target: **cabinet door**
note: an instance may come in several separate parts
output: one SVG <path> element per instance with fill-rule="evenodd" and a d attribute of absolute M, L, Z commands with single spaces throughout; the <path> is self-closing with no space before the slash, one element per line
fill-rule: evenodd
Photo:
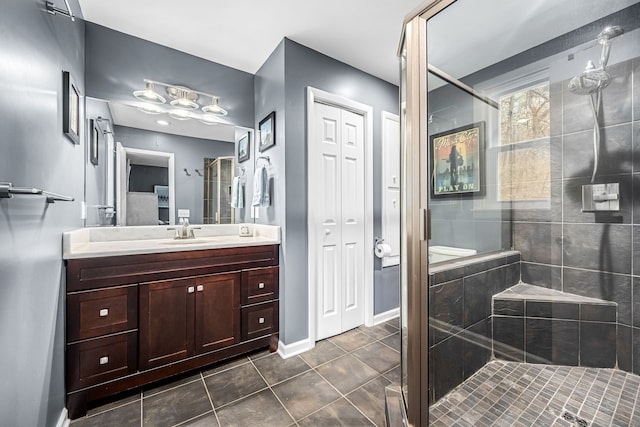
<path fill-rule="evenodd" d="M 239 342 L 241 333 L 240 324 L 240 273 L 231 273 L 197 277 L 197 285 L 195 315 L 196 324 L 195 335 L 196 353 L 203 353 L 234 344 Z"/>
<path fill-rule="evenodd" d="M 140 359 L 140 369 L 146 369 L 167 364 L 193 355 L 194 343 L 194 313 L 195 279 L 179 279 L 151 282 L 140 285 L 140 339 L 139 349 Z"/>

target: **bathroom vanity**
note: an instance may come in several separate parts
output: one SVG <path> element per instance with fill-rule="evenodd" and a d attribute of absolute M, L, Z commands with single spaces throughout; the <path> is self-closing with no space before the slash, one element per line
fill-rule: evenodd
<path fill-rule="evenodd" d="M 238 236 L 239 225 L 206 225 L 197 230 L 195 239 L 174 239 L 166 227 L 139 227 L 85 228 L 64 234 L 63 249 L 67 270 L 66 309 L 66 378 L 67 408 L 71 419 L 85 415 L 89 402 L 254 350 L 268 347 L 275 352 L 278 341 L 278 321 L 279 255 L 280 227 L 250 224 L 251 235 Z"/>

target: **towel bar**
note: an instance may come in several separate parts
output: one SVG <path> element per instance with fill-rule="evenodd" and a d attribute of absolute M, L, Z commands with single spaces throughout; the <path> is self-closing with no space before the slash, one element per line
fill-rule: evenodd
<path fill-rule="evenodd" d="M 48 203 L 53 203 L 56 201 L 74 201 L 74 198 L 53 193 L 40 189 L 36 188 L 26 187 L 13 187 L 12 183 L 0 182 L 0 198 L 11 198 L 15 195 L 40 195 L 45 196 Z"/>

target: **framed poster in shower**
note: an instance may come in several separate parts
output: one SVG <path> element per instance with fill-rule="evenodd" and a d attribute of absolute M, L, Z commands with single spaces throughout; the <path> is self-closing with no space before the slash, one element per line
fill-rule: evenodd
<path fill-rule="evenodd" d="M 431 191 L 432 197 L 442 197 L 460 194 L 473 195 L 482 195 L 483 191 L 485 122 L 478 122 L 453 129 L 430 136 L 430 145 Z"/>

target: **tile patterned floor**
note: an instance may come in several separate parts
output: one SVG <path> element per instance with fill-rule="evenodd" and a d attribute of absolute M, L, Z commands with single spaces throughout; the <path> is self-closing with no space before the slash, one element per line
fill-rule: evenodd
<path fill-rule="evenodd" d="M 618 426 L 640 426 L 640 405 L 637 405 L 640 391 L 640 377 L 616 369 L 590 368 L 530 364 L 502 361 L 492 361 L 459 386 L 430 407 L 430 420 L 433 427 L 448 426 L 472 427 L 507 426 L 522 427 L 567 426 L 593 427 Z"/>
<path fill-rule="evenodd" d="M 284 360 L 277 355 L 264 351 L 238 358 L 162 384 L 156 384 L 90 410 L 87 416 L 73 421 L 71 427 L 184 426 L 269 426 L 384 426 L 384 390 L 387 385 L 399 382 L 400 368 L 398 318 L 373 327 L 360 327 L 335 337 L 318 342 L 313 350 Z"/>

